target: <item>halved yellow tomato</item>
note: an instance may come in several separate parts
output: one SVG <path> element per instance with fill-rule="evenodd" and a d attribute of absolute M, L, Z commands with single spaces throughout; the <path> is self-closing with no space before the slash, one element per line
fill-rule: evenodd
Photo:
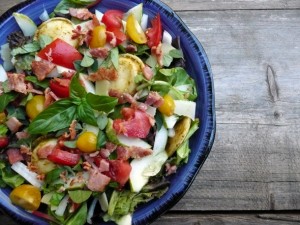
<path fill-rule="evenodd" d="M 95 152 L 97 148 L 96 146 L 97 144 L 97 135 L 92 132 L 87 131 L 83 133 L 82 133 L 77 140 L 76 144 L 78 149 L 83 152 L 86 153 L 88 153 Z"/>
<path fill-rule="evenodd" d="M 91 49 L 92 48 L 96 48 L 103 47 L 106 43 L 106 27 L 103 25 L 99 25 L 94 28 L 92 32 L 92 38 L 89 45 Z"/>
<path fill-rule="evenodd" d="M 140 44 L 144 44 L 147 42 L 147 38 L 144 32 L 141 27 L 141 26 L 135 17 L 134 14 L 130 14 L 127 19 L 126 28 L 126 30 L 128 35 L 135 43 Z"/>
<path fill-rule="evenodd" d="M 45 97 L 42 95 L 34 95 L 32 99 L 27 102 L 26 107 L 26 112 L 29 118 L 33 120 L 35 117 L 45 109 L 44 103 L 45 101 Z"/>
<path fill-rule="evenodd" d="M 38 209 L 40 205 L 41 201 L 41 194 L 40 190 L 36 187 L 32 185 L 28 184 L 23 184 L 13 189 L 13 190 L 10 194 L 10 200 L 11 200 L 13 204 L 17 205 L 25 209 L 26 210 L 34 211 Z"/>
<path fill-rule="evenodd" d="M 174 99 L 168 94 L 163 97 L 164 101 L 163 103 L 158 109 L 161 113 L 167 116 L 169 116 L 173 115 L 175 107 Z"/>

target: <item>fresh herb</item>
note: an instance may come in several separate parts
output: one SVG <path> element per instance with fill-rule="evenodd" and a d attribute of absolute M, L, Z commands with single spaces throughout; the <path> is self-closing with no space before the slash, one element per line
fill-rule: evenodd
<path fill-rule="evenodd" d="M 40 35 L 39 38 L 39 42 L 41 49 L 45 48 L 46 46 L 50 44 L 53 40 L 50 36 L 46 35 Z"/>
<path fill-rule="evenodd" d="M 54 13 L 59 14 L 68 14 L 69 12 L 69 8 L 83 8 L 91 4 L 92 4 L 98 0 L 62 0 L 56 7 L 54 10 Z"/>
<path fill-rule="evenodd" d="M 0 96 L 0 112 L 3 112 L 6 108 L 9 103 L 13 101 L 17 98 L 18 94 L 14 92 L 10 92 L 8 93 L 4 93 L 1 95 Z"/>
<path fill-rule="evenodd" d="M 81 62 L 80 66 L 82 67 L 86 67 L 87 68 L 93 65 L 95 60 L 94 60 L 92 56 L 89 52 L 90 51 L 85 51 L 84 56 L 84 57 Z"/>
<path fill-rule="evenodd" d="M 44 88 L 45 90 L 48 86 L 49 88 L 49 80 L 45 79 L 46 80 L 39 81 L 36 76 L 26 76 L 25 79 L 27 81 L 29 81 L 40 87 Z"/>
<path fill-rule="evenodd" d="M 15 58 L 16 62 L 15 63 L 15 67 L 17 71 L 27 71 L 31 70 L 31 66 L 32 62 L 33 61 L 35 57 L 30 53 L 31 54 L 17 55 Z"/>
<path fill-rule="evenodd" d="M 86 96 L 87 103 L 94 109 L 99 111 L 101 112 L 105 112 L 107 113 L 114 109 L 114 108 L 118 102 L 118 99 L 113 97 L 105 96 L 101 96 L 90 93 L 89 92 Z"/>
<path fill-rule="evenodd" d="M 1 124 L 0 125 L 0 136 L 6 135 L 6 134 L 8 130 L 8 129 L 5 125 Z"/>
<path fill-rule="evenodd" d="M 73 202 L 77 203 L 78 204 L 82 203 L 88 200 L 92 194 L 92 191 L 86 190 L 75 190 L 73 191 L 68 191 L 69 196 Z"/>
<path fill-rule="evenodd" d="M 75 213 L 74 215 L 70 217 L 65 224 L 66 225 L 82 225 L 86 224 L 87 216 L 88 213 L 87 204 L 85 201 Z"/>
<path fill-rule="evenodd" d="M 4 187 L 7 185 L 13 188 L 17 187 L 24 183 L 25 179 L 12 170 L 10 166 L 5 162 L 4 161 L 0 161 L 0 186 Z"/>
<path fill-rule="evenodd" d="M 25 54 L 32 53 L 36 52 L 40 50 L 40 45 L 37 41 L 33 41 L 33 42 L 26 44 L 23 46 L 16 48 L 11 51 L 11 54 L 14 56 L 21 54 Z"/>
<path fill-rule="evenodd" d="M 77 111 L 76 109 L 78 119 L 88 124 L 90 124 L 94 126 L 97 126 L 97 120 L 95 116 L 94 112 L 92 108 L 88 103 L 86 99 L 87 98 L 83 98 L 82 97 L 81 102 L 77 107 Z"/>

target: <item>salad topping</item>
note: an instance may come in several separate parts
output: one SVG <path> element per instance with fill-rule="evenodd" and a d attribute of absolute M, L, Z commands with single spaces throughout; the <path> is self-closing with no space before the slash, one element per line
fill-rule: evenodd
<path fill-rule="evenodd" d="M 9 187 L 13 189 L 10 195 L 11 202 L 54 224 L 83 224 L 98 221 L 114 221 L 119 224 L 131 223 L 132 215 L 138 205 L 163 195 L 168 189 L 168 176 L 176 172 L 177 168 L 188 160 L 190 150 L 189 139 L 198 128 L 199 121 L 195 116 L 197 94 L 195 84 L 184 68 L 184 56 L 179 44 L 180 40 L 164 30 L 159 13 L 148 21 L 148 15 L 144 14 L 142 3 L 126 11 L 111 9 L 101 12 L 90 8 L 101 1 L 90 0 L 84 1 L 62 0 L 51 14 L 43 10 L 41 17 L 44 21 L 36 24 L 26 15 L 18 13 L 13 14 L 21 30 L 8 35 L 6 44 L 1 46 L 0 85 L 0 188 Z"/>

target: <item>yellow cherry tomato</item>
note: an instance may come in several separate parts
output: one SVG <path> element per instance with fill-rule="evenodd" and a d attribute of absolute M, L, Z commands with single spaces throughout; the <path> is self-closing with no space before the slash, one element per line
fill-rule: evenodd
<path fill-rule="evenodd" d="M 91 153 L 96 151 L 97 147 L 96 148 L 97 142 L 97 135 L 92 132 L 87 131 L 83 133 L 82 133 L 77 140 L 76 144 L 78 149 L 83 152 L 86 153 Z"/>
<path fill-rule="evenodd" d="M 147 42 L 147 38 L 139 23 L 133 14 L 130 14 L 127 19 L 126 28 L 127 33 L 128 35 L 135 43 L 140 44 L 144 44 Z"/>
<path fill-rule="evenodd" d="M 12 203 L 21 207 L 25 209 L 25 210 L 34 211 L 38 209 L 40 205 L 41 201 L 41 194 L 40 190 L 36 187 L 32 185 L 27 184 L 23 184 L 13 189 L 13 190 L 10 194 L 10 199 Z"/>
<path fill-rule="evenodd" d="M 173 98 L 169 95 L 168 94 L 163 97 L 164 101 L 163 103 L 158 109 L 161 113 L 167 116 L 169 116 L 173 115 L 175 107 L 175 104 Z"/>
<path fill-rule="evenodd" d="M 34 95 L 32 99 L 27 102 L 26 107 L 26 112 L 29 118 L 33 120 L 37 115 L 45 109 L 44 105 L 45 99 L 46 98 L 42 95 Z"/>
<path fill-rule="evenodd" d="M 90 48 L 94 48 L 103 47 L 106 43 L 106 27 L 103 25 L 99 25 L 94 28 L 92 32 L 92 38 L 89 45 L 90 45 Z"/>

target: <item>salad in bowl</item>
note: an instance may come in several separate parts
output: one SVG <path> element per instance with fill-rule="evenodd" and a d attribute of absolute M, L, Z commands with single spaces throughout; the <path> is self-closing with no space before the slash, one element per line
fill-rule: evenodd
<path fill-rule="evenodd" d="M 181 45 L 180 37 L 173 37 L 163 26 L 160 13 L 149 15 L 145 13 L 143 3 L 136 4 L 125 11 L 117 7 L 101 8 L 102 1 L 86 0 L 61 0 L 51 11 L 44 9 L 39 22 L 34 22 L 30 15 L 14 12 L 13 16 L 18 28 L 7 35 L 6 43 L 1 46 L 0 87 L 0 188 L 9 188 L 9 199 L 12 204 L 51 224 L 89 224 L 112 221 L 118 224 L 131 224 L 133 214 L 137 207 L 165 195 L 170 187 L 170 179 L 180 167 L 188 162 L 191 151 L 189 140 L 199 128 L 199 119 L 196 115 L 197 88 L 195 82 L 186 70 L 186 61 Z"/>

